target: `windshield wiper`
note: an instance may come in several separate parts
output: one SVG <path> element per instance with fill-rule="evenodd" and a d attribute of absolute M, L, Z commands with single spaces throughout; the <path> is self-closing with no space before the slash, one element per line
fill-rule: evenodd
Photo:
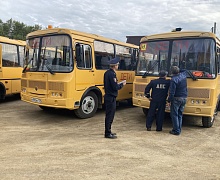
<path fill-rule="evenodd" d="M 145 78 L 149 75 L 154 73 L 149 73 L 147 70 L 142 76 L 142 78 Z"/>
<path fill-rule="evenodd" d="M 48 62 L 46 62 L 45 65 L 49 72 L 53 75 L 55 74 L 49 66 Z"/>
<path fill-rule="evenodd" d="M 198 78 L 193 75 L 191 71 L 187 70 L 186 71 L 193 80 L 194 81 L 198 80 Z"/>
<path fill-rule="evenodd" d="M 28 66 L 33 59 L 30 59 L 30 60 L 25 66 L 22 71 L 22 73 L 25 73 Z"/>
<path fill-rule="evenodd" d="M 157 67 L 157 65 L 159 62 L 159 60 L 158 60 L 156 61 L 152 64 L 152 65 L 150 69 L 143 74 L 142 78 L 146 78 L 147 75 L 152 74 L 154 73 L 149 73 L 150 71 L 154 71 L 155 67 Z"/>
<path fill-rule="evenodd" d="M 149 73 L 146 71 L 142 76 L 142 78 L 146 78 L 146 77 Z"/>

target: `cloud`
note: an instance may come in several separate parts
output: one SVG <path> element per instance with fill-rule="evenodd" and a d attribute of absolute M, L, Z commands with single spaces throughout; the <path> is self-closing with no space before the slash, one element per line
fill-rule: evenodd
<path fill-rule="evenodd" d="M 0 4 L 1 19 L 4 21 L 11 19 L 23 22 L 28 25 L 38 24 L 44 27 L 51 24 L 55 27 L 63 27 L 100 35 L 123 41 L 125 41 L 127 35 L 146 35 L 170 31 L 176 27 L 181 27 L 185 30 L 195 30 L 210 31 L 215 21 L 218 27 L 220 16 L 220 6 L 218 0 L 159 0 L 161 1 L 155 0 L 113 0 L 109 1 L 105 0 L 100 1 L 96 0 L 60 0 L 46 1 L 40 0 L 36 1 L 32 0 L 17 0 L 15 4 L 13 0 L 8 0 L 6 1 L 1 1 Z"/>

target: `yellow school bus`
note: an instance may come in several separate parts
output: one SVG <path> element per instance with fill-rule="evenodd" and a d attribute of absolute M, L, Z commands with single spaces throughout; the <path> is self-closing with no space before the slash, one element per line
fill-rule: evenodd
<path fill-rule="evenodd" d="M 63 108 L 75 111 L 75 114 L 80 118 L 88 118 L 93 116 L 97 110 L 97 108 L 101 108 L 103 104 L 104 88 L 103 79 L 104 73 L 109 67 L 109 59 L 116 57 L 120 57 L 120 62 L 119 69 L 117 72 L 118 81 L 127 79 L 127 84 L 119 92 L 117 100 L 132 100 L 132 92 L 133 82 L 135 74 L 138 46 L 103 37 L 93 34 L 86 33 L 68 29 L 58 28 L 48 28 L 50 29 L 36 31 L 28 34 L 27 36 L 26 63 L 22 76 L 22 87 L 21 98 L 23 101 L 37 105 L 44 110 L 55 108 Z"/>
<path fill-rule="evenodd" d="M 7 95 L 15 94 L 19 94 L 21 90 L 21 80 L 23 65 L 24 54 L 26 42 L 25 41 L 9 39 L 10 38 L 0 36 L 0 100 L 4 99 Z"/>
<path fill-rule="evenodd" d="M 143 37 L 140 42 L 140 48 L 136 74 L 133 86 L 133 105 L 138 106 L 143 108 L 143 112 L 147 115 L 150 103 L 148 99 L 145 97 L 144 92 L 146 85 L 153 79 L 158 78 L 159 70 L 165 70 L 169 72 L 168 77 L 171 77 L 171 66 L 177 66 L 181 69 L 186 69 L 188 74 L 187 82 L 188 90 L 188 97 L 184 112 L 185 115 L 202 116 L 202 125 L 207 128 L 212 126 L 217 112 L 220 108 L 219 102 L 220 100 L 220 42 L 216 35 L 210 32 L 186 31 L 181 31 L 176 29 L 180 31 L 176 31 L 160 34 L 151 35 Z"/>

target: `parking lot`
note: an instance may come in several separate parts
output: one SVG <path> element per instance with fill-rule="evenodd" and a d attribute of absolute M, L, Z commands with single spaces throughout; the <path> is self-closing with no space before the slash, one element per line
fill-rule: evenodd
<path fill-rule="evenodd" d="M 99 110 L 93 118 L 83 120 L 76 118 L 72 111 L 63 110 L 59 110 L 48 112 L 43 111 L 37 106 L 28 104 L 19 100 L 18 98 L 10 97 L 0 104 L 0 129 L 1 133 L 0 140 L 0 179 L 61 179 L 69 180 L 92 179 L 96 180 L 121 179 L 136 179 L 134 180 L 147 179 L 220 179 L 220 119 L 218 115 L 212 128 L 203 128 L 200 118 L 190 117 L 184 117 L 182 133 L 180 136 L 169 135 L 172 126 L 169 118 L 165 119 L 163 132 L 155 132 L 155 124 L 150 132 L 145 130 L 145 117 L 141 108 L 128 106 L 122 102 L 117 109 L 112 129 L 118 134 L 118 139 L 106 139 L 103 134 L 104 130 L 104 118 L 105 114 L 104 110 Z"/>

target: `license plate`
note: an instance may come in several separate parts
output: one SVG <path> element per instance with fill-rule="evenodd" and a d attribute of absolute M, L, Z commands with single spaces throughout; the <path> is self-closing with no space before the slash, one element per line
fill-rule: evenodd
<path fill-rule="evenodd" d="M 41 100 L 37 98 L 31 98 L 31 101 L 35 103 L 41 103 Z"/>

